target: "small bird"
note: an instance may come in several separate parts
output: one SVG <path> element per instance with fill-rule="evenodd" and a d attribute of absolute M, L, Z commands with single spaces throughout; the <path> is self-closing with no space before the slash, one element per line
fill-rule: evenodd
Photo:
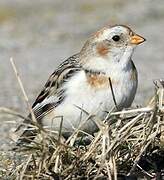
<path fill-rule="evenodd" d="M 33 104 L 32 108 L 37 121 L 43 128 L 59 132 L 60 128 L 64 137 L 69 137 L 74 130 L 80 126 L 80 130 L 92 134 L 98 130 L 97 124 L 95 122 L 93 116 L 88 115 L 93 114 L 100 119 L 103 120 L 109 110 L 115 107 L 116 110 L 121 110 L 130 106 L 132 103 L 136 93 L 138 82 L 138 77 L 136 68 L 132 60 L 132 55 L 136 46 L 144 42 L 145 40 L 142 36 L 138 35 L 125 25 L 116 25 L 112 26 L 106 26 L 95 33 L 86 41 L 80 52 L 72 56 L 59 65 L 52 75 L 49 78 L 43 89 Z M 28 125 L 21 125 L 17 130 L 25 127 L 24 131 L 17 142 L 18 145 L 28 142 L 36 136 L 37 132 L 31 129 L 28 124 L 32 124 L 29 119 L 24 122 Z M 84 122 L 82 126 L 79 125 Z M 60 126 L 62 121 L 62 127 Z"/>

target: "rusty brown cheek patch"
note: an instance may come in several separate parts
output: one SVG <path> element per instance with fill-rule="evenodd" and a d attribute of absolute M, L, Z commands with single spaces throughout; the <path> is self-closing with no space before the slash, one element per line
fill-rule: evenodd
<path fill-rule="evenodd" d="M 97 47 L 97 52 L 100 56 L 104 56 L 107 55 L 108 51 L 109 53 L 109 48 L 106 46 L 108 45 L 106 45 L 102 43 L 101 45 L 100 43 Z"/>
<path fill-rule="evenodd" d="M 107 77 L 103 75 L 97 75 L 91 74 L 93 75 L 87 75 L 87 80 L 90 86 L 97 89 L 106 88 L 110 87 L 109 86 L 109 81 L 108 77 Z"/>

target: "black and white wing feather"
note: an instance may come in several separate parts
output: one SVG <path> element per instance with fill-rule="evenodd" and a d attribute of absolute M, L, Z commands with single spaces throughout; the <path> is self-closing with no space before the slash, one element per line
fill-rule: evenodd
<path fill-rule="evenodd" d="M 49 78 L 43 89 L 34 102 L 32 107 L 37 120 L 39 121 L 44 115 L 48 113 L 57 106 L 64 100 L 65 96 L 65 89 L 63 89 L 63 87 L 64 83 L 68 81 L 75 73 L 81 70 L 81 68 L 78 62 L 78 54 L 75 55 L 69 58 L 60 65 L 57 69 Z"/>
<path fill-rule="evenodd" d="M 79 56 L 79 54 L 75 54 L 77 55 L 72 56 L 65 61 L 61 64 L 59 66 L 53 73 L 49 78 L 40 94 L 38 96 L 32 106 L 34 113 L 36 119 L 39 124 L 43 124 L 42 123 L 41 121 L 43 117 L 49 113 L 56 107 L 64 101 L 66 88 L 65 90 L 63 87 L 64 83 L 68 81 L 75 73 L 81 70 L 81 67 L 78 62 Z M 31 115 L 29 115 L 27 119 L 28 120 L 25 120 L 23 124 L 18 127 L 16 131 L 18 131 L 23 128 L 23 132 L 17 142 L 17 145 L 20 145 L 24 143 L 30 142 L 33 140 L 37 133 L 36 129 L 32 130 L 29 125 L 33 124 L 31 119 Z"/>

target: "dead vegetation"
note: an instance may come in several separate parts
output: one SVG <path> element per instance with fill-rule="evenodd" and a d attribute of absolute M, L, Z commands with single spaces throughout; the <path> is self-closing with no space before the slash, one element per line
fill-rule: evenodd
<path fill-rule="evenodd" d="M 30 144 L 22 146 L 15 151 L 9 153 L 16 158 L 5 157 L 10 163 L 0 170 L 2 177 L 8 177 L 5 179 L 48 179 L 106 179 L 113 180 L 130 178 L 128 179 L 137 179 L 141 178 L 150 179 L 160 179 L 164 178 L 164 81 L 160 80 L 155 82 L 155 92 L 154 96 L 144 108 L 133 108 L 119 112 L 109 112 L 108 116 L 102 121 L 98 119 L 96 122 L 99 128 L 99 132 L 96 133 L 94 137 L 88 136 L 90 140 L 89 144 L 86 138 L 86 134 L 80 131 L 80 126 L 66 141 L 62 136 L 60 132 L 54 135 L 54 132 L 50 132 L 40 129 L 38 138 Z M 22 115 L 12 110 L 4 108 L 0 108 L 0 113 L 10 114 L 25 119 Z M 28 103 L 28 99 L 26 99 L 27 105 Z M 80 132 L 81 136 L 77 136 Z M 40 127 L 36 126 L 37 130 Z M 88 116 L 95 116 L 92 114 Z M 1 158 L 3 162 L 6 162 Z"/>

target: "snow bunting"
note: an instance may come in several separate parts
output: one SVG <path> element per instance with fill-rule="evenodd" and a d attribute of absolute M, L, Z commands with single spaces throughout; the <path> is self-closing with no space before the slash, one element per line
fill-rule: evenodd
<path fill-rule="evenodd" d="M 92 35 L 85 43 L 80 52 L 70 57 L 59 66 L 49 78 L 43 89 L 32 106 L 37 122 L 44 128 L 48 128 L 58 132 L 62 121 L 62 134 L 68 137 L 81 123 L 85 121 L 79 129 L 92 134 L 97 130 L 97 126 L 92 115 L 87 119 L 89 114 L 96 115 L 98 118 L 103 120 L 109 110 L 116 106 L 118 110 L 129 107 L 133 101 L 136 93 L 138 81 L 136 68 L 132 60 L 132 56 L 134 49 L 138 44 L 142 43 L 146 40 L 132 31 L 129 27 L 122 25 L 117 25 L 113 26 L 107 26 Z M 36 131 L 30 129 L 28 125 L 19 139 L 18 144 L 29 141 L 29 139 L 36 135 Z M 29 119 L 25 123 L 31 123 Z M 19 129 L 23 126 L 21 125 L 18 129 Z"/>

